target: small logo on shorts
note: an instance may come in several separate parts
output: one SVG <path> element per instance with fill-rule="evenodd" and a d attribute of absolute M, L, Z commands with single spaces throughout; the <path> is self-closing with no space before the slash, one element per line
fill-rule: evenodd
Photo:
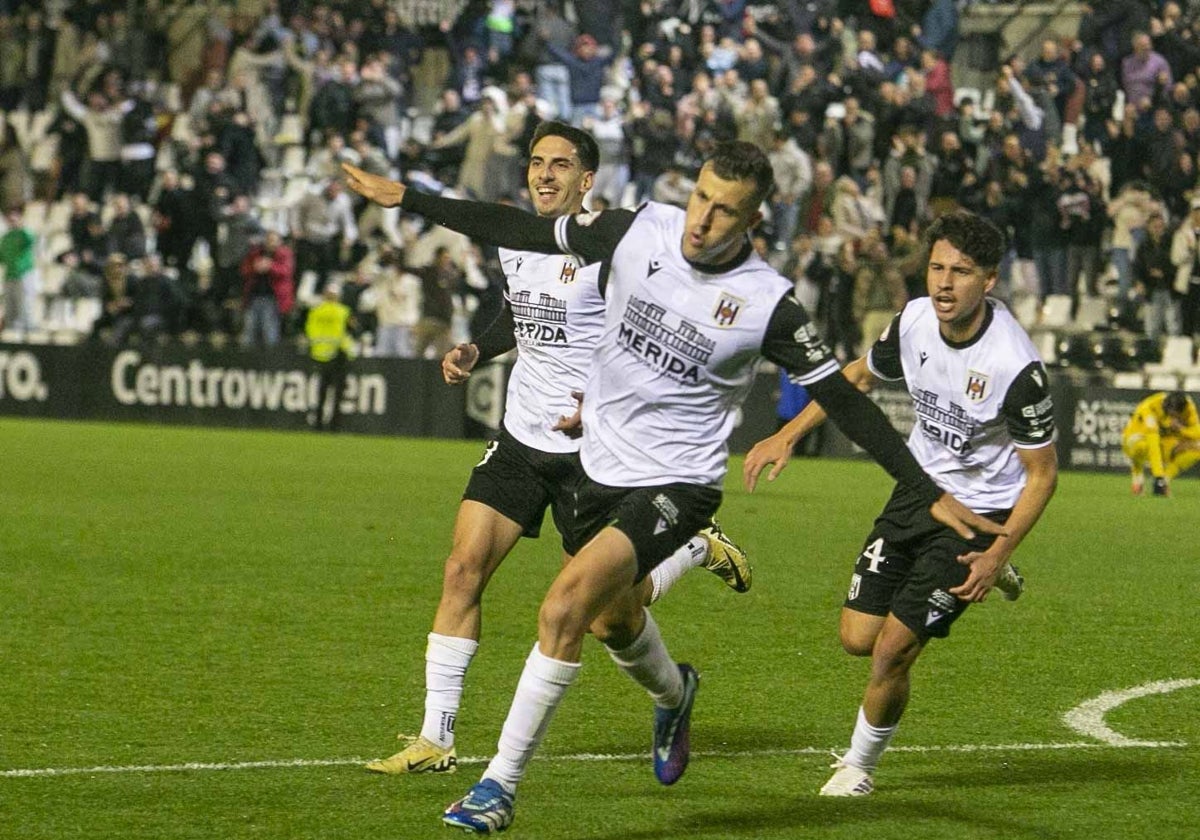
<path fill-rule="evenodd" d="M 936 589 L 930 596 L 928 600 L 930 607 L 926 617 L 925 626 L 929 626 L 935 623 L 947 615 L 956 611 L 958 602 L 955 596 L 942 589 Z"/>
<path fill-rule="evenodd" d="M 658 535 L 664 532 L 670 527 L 674 526 L 678 522 L 679 512 L 678 507 L 664 494 L 661 493 L 652 499 L 653 506 L 659 511 L 660 515 L 654 531 L 654 535 Z"/>
<path fill-rule="evenodd" d="M 852 577 L 849 591 L 847 596 L 847 600 L 852 601 L 858 597 L 862 580 L 862 575 L 855 573 Z"/>

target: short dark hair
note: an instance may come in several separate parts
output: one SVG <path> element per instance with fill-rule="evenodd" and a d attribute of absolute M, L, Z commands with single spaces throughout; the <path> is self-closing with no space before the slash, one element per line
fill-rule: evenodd
<path fill-rule="evenodd" d="M 556 136 L 562 138 L 574 146 L 582 167 L 586 172 L 596 172 L 599 162 L 599 151 L 597 143 L 589 133 L 566 123 L 555 120 L 547 120 L 538 124 L 531 139 L 529 146 L 530 155 L 540 139 L 549 136 Z"/>
<path fill-rule="evenodd" d="M 718 144 L 704 164 L 712 166 L 713 172 L 722 179 L 736 181 L 751 180 L 755 183 L 754 200 L 755 209 L 774 191 L 774 178 L 772 166 L 765 152 L 755 144 L 742 141 L 725 141 Z"/>
<path fill-rule="evenodd" d="M 1003 257 L 1005 246 L 1005 237 L 997 226 L 982 216 L 965 210 L 957 210 L 941 216 L 932 223 L 926 233 L 926 245 L 929 250 L 940 240 L 945 240 L 989 273 L 997 269 Z"/>
<path fill-rule="evenodd" d="M 1169 414 L 1179 415 L 1186 411 L 1188 403 L 1188 397 L 1186 393 L 1182 391 L 1176 391 L 1168 394 L 1163 403 L 1164 410 Z"/>

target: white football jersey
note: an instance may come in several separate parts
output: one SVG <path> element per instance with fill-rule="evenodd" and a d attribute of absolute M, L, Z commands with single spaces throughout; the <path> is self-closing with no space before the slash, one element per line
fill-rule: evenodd
<path fill-rule="evenodd" d="M 643 486 L 678 482 L 720 486 L 726 470 L 727 440 L 752 381 L 771 317 L 792 285 L 753 253 L 729 270 L 708 274 L 685 261 L 680 250 L 686 213 L 672 206 L 650 203 L 639 210 L 612 252 L 604 330 L 584 391 L 582 464 L 592 480 L 615 486 Z M 836 361 L 803 318 L 803 310 L 795 306 L 802 321 L 788 338 L 810 354 L 792 371 L 803 384 L 837 371 Z M 575 253 L 570 235 L 576 231 L 564 216 L 555 229 L 564 251 Z M 586 216 L 574 218 L 575 224 L 586 228 L 591 220 Z"/>
<path fill-rule="evenodd" d="M 605 303 L 599 288 L 600 263 L 583 266 L 572 256 L 560 254 L 553 255 L 499 249 L 499 258 L 507 280 L 505 297 L 513 318 L 518 355 L 508 382 L 504 426 L 513 437 L 532 448 L 548 452 L 572 452 L 579 449 L 579 441 L 551 428 L 560 417 L 573 415 L 578 408 L 571 391 L 583 391 L 594 349 L 603 328 Z"/>
<path fill-rule="evenodd" d="M 931 299 L 925 296 L 909 302 L 869 351 L 867 361 L 872 372 L 884 380 L 904 380 L 912 398 L 917 419 L 907 444 L 922 467 L 945 490 L 977 512 L 1012 509 L 1026 482 L 1025 472 L 1016 448 L 1038 448 L 1052 444 L 1056 436 L 1047 373 L 1029 337 L 1002 303 L 987 299 L 988 314 L 978 334 L 968 342 L 952 343 L 942 337 Z"/>

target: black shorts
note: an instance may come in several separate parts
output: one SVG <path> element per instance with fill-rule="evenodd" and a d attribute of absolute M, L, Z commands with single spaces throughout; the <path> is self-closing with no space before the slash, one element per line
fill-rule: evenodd
<path fill-rule="evenodd" d="M 701 485 L 678 483 L 641 487 L 613 487 L 601 484 L 585 477 L 579 488 L 577 506 L 577 543 L 567 551 L 572 555 L 604 528 L 611 525 L 626 535 L 634 545 L 638 567 L 636 581 L 640 580 L 710 522 L 720 505 L 722 494 L 718 489 Z"/>
<path fill-rule="evenodd" d="M 935 520 L 929 512 L 929 505 L 901 486 L 897 486 L 878 518 L 856 562 L 845 607 L 868 614 L 882 616 L 892 613 L 923 642 L 935 637 L 947 637 L 952 624 L 971 603 L 957 598 L 948 591 L 963 583 L 969 575 L 969 567 L 958 562 L 956 557 L 970 551 L 985 551 L 996 538 L 991 535 L 978 535 L 970 542 Z M 983 514 L 1001 524 L 1008 519 L 1009 510 Z"/>
<path fill-rule="evenodd" d="M 537 538 L 548 506 L 551 510 L 555 525 L 563 539 L 564 548 L 573 544 L 575 491 L 584 474 L 577 453 L 548 453 L 523 444 L 503 429 L 489 442 L 479 463 L 474 467 L 462 498 L 484 504 L 522 526 L 524 537 Z"/>

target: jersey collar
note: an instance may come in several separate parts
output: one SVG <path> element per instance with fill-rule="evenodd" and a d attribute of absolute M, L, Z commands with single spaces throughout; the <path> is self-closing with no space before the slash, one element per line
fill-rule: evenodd
<path fill-rule="evenodd" d="M 730 271 L 739 266 L 747 260 L 753 252 L 753 247 L 750 239 L 747 235 L 742 247 L 732 259 L 724 263 L 718 264 L 707 264 L 684 259 L 691 267 L 705 274 L 720 274 Z"/>
<path fill-rule="evenodd" d="M 994 306 L 991 300 L 985 298 L 985 313 L 984 318 L 979 328 L 974 335 L 967 339 L 962 341 L 953 341 L 947 338 L 939 332 L 939 336 L 945 345 L 953 349 L 964 349 L 974 345 L 981 340 L 994 318 Z"/>

